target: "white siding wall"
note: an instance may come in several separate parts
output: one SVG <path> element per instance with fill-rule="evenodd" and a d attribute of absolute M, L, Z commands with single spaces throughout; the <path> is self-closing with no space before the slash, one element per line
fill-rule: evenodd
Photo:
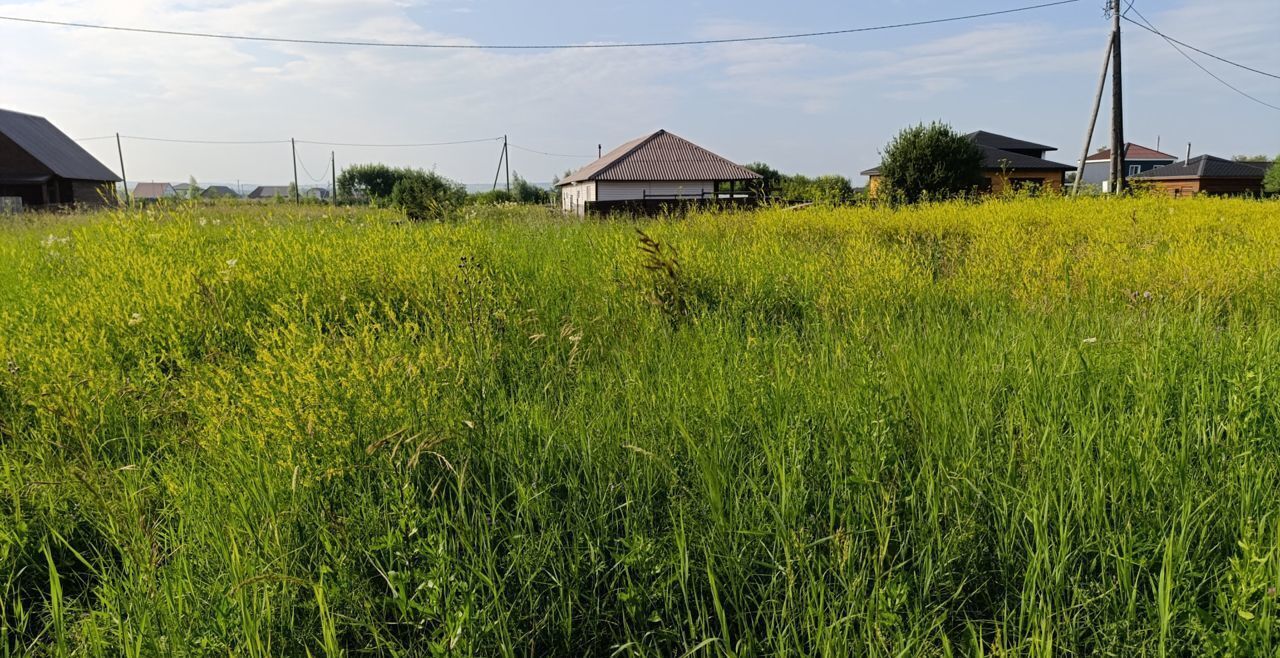
<path fill-rule="evenodd" d="M 657 196 L 670 197 L 681 196 L 697 198 L 705 194 L 710 195 L 716 190 L 713 181 L 677 182 L 654 181 L 650 182 L 611 182 L 599 181 L 598 199 L 591 200 L 610 201 L 640 199 L 647 197 Z"/>
<path fill-rule="evenodd" d="M 585 203 L 596 200 L 597 182 L 589 181 L 567 185 L 561 188 L 562 208 L 564 212 L 583 216 L 585 212 Z"/>

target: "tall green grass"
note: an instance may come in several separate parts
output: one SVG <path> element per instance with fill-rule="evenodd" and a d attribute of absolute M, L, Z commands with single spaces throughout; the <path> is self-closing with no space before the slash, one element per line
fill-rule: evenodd
<path fill-rule="evenodd" d="M 213 207 L 14 221 L 0 231 L 0 648 L 10 656 L 848 656 L 1273 655 L 1280 646 L 1276 592 L 1280 577 L 1280 206 L 1228 200 L 1024 199 L 913 208 L 769 211 L 634 222 L 573 221 L 529 211 L 489 211 L 454 224 L 408 225 L 378 211 Z"/>

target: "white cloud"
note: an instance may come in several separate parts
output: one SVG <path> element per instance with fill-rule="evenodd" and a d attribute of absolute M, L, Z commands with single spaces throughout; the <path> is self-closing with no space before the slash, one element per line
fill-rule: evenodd
<path fill-rule="evenodd" d="M 11 108 L 46 115 L 75 137 L 115 133 L 218 139 L 302 139 L 373 143 L 441 141 L 509 134 L 513 142 L 546 151 L 590 153 L 657 127 L 698 130 L 685 136 L 732 144 L 748 159 L 787 158 L 797 170 L 860 169 L 893 127 L 923 118 L 981 116 L 991 90 L 1043 89 L 1045 79 L 1079 87 L 1081 98 L 1092 92 L 1106 25 L 1065 29 L 1037 15 L 1026 20 L 892 33 L 892 37 L 756 42 L 704 47 L 629 50 L 507 51 L 352 48 L 210 40 L 6 24 L 7 39 L 0 40 L 0 61 L 25 63 L 0 75 L 0 95 Z M 174 5 L 170 0 L 29 0 L 4 6 L 6 14 L 109 24 L 266 36 L 332 37 L 361 40 L 473 44 L 469 38 L 425 27 L 413 17 L 475 10 L 469 0 L 217 0 Z M 1211 5 L 1191 2 L 1147 15 L 1169 33 L 1216 52 L 1260 65 L 1280 60 L 1280 4 L 1273 0 L 1234 0 Z M 282 181 L 292 174 L 286 147 L 187 147 L 126 142 L 132 178 L 233 180 Z M 1125 52 L 1132 94 L 1167 101 L 1187 95 L 1231 94 L 1193 69 L 1167 67 L 1174 52 L 1131 26 Z M 488 144 L 425 150 L 339 149 L 339 162 L 376 160 L 426 166 L 437 162 L 442 172 L 470 182 L 490 178 L 498 153 Z M 693 37 L 714 38 L 763 35 L 777 30 L 772 25 L 736 20 L 694 20 Z M 514 152 L 515 169 L 544 180 L 578 162 Z M 1073 105 L 1039 119 L 1065 134 L 1076 135 L 1079 109 Z M 328 147 L 300 148 L 309 163 L 327 159 Z M 105 162 L 115 161 L 112 146 L 98 141 L 90 146 Z M 857 155 L 832 155 L 830 134 L 841 133 L 840 150 Z M 1001 125 L 1013 123 L 1021 110 L 1009 107 Z M 676 27 L 660 36 L 684 36 Z"/>

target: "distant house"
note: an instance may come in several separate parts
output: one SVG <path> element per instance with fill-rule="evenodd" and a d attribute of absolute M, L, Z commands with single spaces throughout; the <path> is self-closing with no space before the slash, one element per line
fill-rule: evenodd
<path fill-rule="evenodd" d="M 187 198 L 190 194 L 191 185 L 188 183 L 181 183 L 173 185 L 175 193 L 182 198 Z"/>
<path fill-rule="evenodd" d="M 1252 195 L 1261 195 L 1263 190 L 1263 179 L 1272 162 L 1241 162 L 1208 155 L 1201 156 L 1159 167 L 1132 176 L 1133 184 L 1145 183 L 1174 197 L 1189 196 L 1200 194 L 1235 196 Z"/>
<path fill-rule="evenodd" d="M 154 201 L 162 199 L 168 199 L 177 198 L 178 194 L 174 186 L 168 183 L 160 183 L 150 182 L 148 183 L 138 183 L 132 192 L 132 196 L 135 201 Z"/>
<path fill-rule="evenodd" d="M 258 186 L 246 196 L 250 199 L 270 199 L 279 197 L 282 198 L 292 198 L 293 195 L 291 186 L 286 185 L 284 186 Z"/>
<path fill-rule="evenodd" d="M 47 120 L 41 117 L 0 109 L 0 198 L 19 198 L 23 206 L 33 207 L 75 204 L 98 205 L 115 200 L 115 184 L 120 178 Z"/>
<path fill-rule="evenodd" d="M 303 190 L 301 194 L 303 197 L 308 198 L 322 200 L 327 200 L 331 194 L 328 189 L 320 187 L 311 187 Z"/>
<path fill-rule="evenodd" d="M 1065 181 L 1065 173 L 1074 167 L 1045 159 L 1046 152 L 1058 150 L 1054 147 L 978 130 L 965 136 L 979 146 L 983 153 L 982 173 L 985 181 L 981 191 L 996 192 L 1033 185 L 1046 190 L 1060 191 Z M 869 178 L 868 193 L 874 195 L 880 183 L 880 167 L 876 167 L 860 172 Z"/>
<path fill-rule="evenodd" d="M 1126 175 L 1131 177 L 1143 172 L 1175 162 L 1178 157 L 1132 143 L 1126 143 L 1122 165 Z M 1109 191 L 1111 149 L 1103 148 L 1086 158 L 1081 183 L 1083 184 L 1100 185 L 1103 191 Z"/>
<path fill-rule="evenodd" d="M 664 204 L 744 198 L 745 182 L 761 179 L 760 175 L 665 130 L 658 131 L 624 143 L 556 184 L 560 191 L 563 211 L 581 216 L 591 212 L 607 213 L 616 209 L 651 210 Z"/>
<path fill-rule="evenodd" d="M 213 185 L 205 188 L 202 192 L 200 196 L 207 199 L 220 198 L 239 198 L 238 194 L 228 186 L 220 185 Z"/>

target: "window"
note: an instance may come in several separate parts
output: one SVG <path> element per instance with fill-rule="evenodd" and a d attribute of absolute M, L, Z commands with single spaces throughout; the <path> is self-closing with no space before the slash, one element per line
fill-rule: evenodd
<path fill-rule="evenodd" d="M 1135 175 L 1141 172 L 1141 165 L 1129 165 L 1128 170 L 1128 175 L 1131 176 Z"/>

